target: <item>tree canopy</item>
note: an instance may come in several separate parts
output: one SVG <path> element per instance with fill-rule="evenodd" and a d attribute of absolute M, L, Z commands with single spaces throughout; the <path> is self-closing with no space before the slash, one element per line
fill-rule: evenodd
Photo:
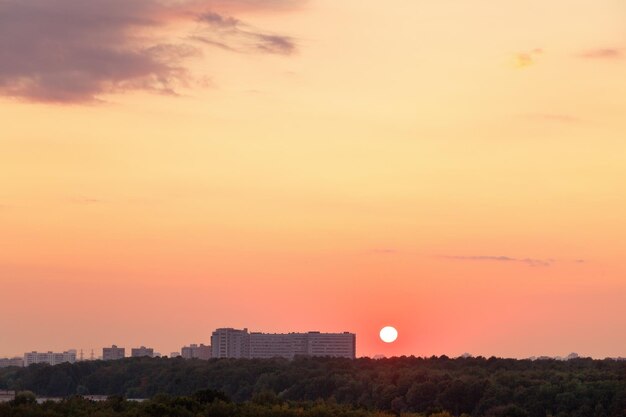
<path fill-rule="evenodd" d="M 180 358 L 133 358 L 109 362 L 91 361 L 53 366 L 41 365 L 0 370 L 0 389 L 29 390 L 40 396 L 67 397 L 77 394 L 115 395 L 130 398 L 152 398 L 161 394 L 189 398 L 204 404 L 220 401 L 225 404 L 244 404 L 279 406 L 285 402 L 312 403 L 318 401 L 369 411 L 384 411 L 392 414 L 449 412 L 453 415 L 543 417 L 547 416 L 600 417 L 626 416 L 626 363 L 610 360 L 577 359 L 568 361 L 544 360 L 537 361 L 491 358 L 466 358 L 452 359 L 444 356 L 428 358 L 403 357 L 377 360 L 369 359 L 297 358 L 291 361 L 280 359 L 258 360 L 187 360 Z M 223 397 L 210 397 L 219 392 Z"/>

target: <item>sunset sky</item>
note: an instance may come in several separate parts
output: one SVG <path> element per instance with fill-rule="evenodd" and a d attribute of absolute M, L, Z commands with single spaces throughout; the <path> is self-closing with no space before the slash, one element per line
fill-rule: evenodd
<path fill-rule="evenodd" d="M 257 331 L 351 331 L 357 333 L 357 355 L 473 355 L 516 357 L 545 355 L 626 356 L 626 4 L 621 0 L 447 0 L 427 1 L 405 0 L 0 0 L 0 357 L 22 355 L 25 351 L 83 349 L 86 355 L 114 343 L 128 349 L 145 344 L 166 355 L 189 343 L 208 343 L 214 327 L 245 327 Z M 400 336 L 395 344 L 382 344 L 377 331 L 386 324 L 396 326 Z"/>

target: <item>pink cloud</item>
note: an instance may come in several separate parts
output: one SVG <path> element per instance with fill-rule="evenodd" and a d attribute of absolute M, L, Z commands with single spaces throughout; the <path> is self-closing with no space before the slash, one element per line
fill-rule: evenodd
<path fill-rule="evenodd" d="M 581 58 L 592 59 L 604 59 L 608 60 L 621 59 L 624 57 L 624 52 L 622 49 L 614 48 L 600 48 L 596 49 L 589 50 L 581 54 Z"/>

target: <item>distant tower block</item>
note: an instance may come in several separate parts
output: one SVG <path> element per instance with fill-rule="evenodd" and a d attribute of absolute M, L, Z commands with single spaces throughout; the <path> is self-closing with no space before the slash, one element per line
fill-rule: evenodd
<path fill-rule="evenodd" d="M 154 348 L 148 348 L 144 346 L 139 347 L 141 348 L 132 348 L 131 351 L 131 357 L 146 357 L 144 356 L 151 357 L 155 357 L 155 353 L 153 349 Z"/>
<path fill-rule="evenodd" d="M 102 359 L 102 360 L 106 361 L 111 360 L 115 360 L 124 359 L 125 357 L 125 348 L 121 347 L 117 347 L 116 345 L 112 345 L 110 348 L 108 347 L 103 348 Z"/>
<path fill-rule="evenodd" d="M 81 347 L 80 354 L 80 360 L 81 362 L 84 361 L 84 357 L 83 350 Z"/>
<path fill-rule="evenodd" d="M 93 361 L 94 359 L 94 351 L 95 350 L 91 349 L 90 360 Z"/>

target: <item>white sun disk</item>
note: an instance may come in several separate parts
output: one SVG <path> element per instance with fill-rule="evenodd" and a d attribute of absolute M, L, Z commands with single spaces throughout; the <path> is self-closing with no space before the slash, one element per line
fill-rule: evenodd
<path fill-rule="evenodd" d="M 394 327 L 390 326 L 385 326 L 387 327 L 383 327 L 380 331 L 380 337 L 382 341 L 386 343 L 390 343 L 394 342 L 397 338 L 398 336 L 398 332 Z"/>

